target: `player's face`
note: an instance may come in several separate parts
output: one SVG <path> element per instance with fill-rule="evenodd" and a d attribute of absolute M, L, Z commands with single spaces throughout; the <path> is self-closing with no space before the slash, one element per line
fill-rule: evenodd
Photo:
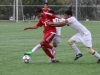
<path fill-rule="evenodd" d="M 48 8 L 48 5 L 46 4 L 44 4 L 44 8 Z"/>
<path fill-rule="evenodd" d="M 38 18 L 39 17 L 42 17 L 43 16 L 43 12 L 39 13 L 37 13 Z"/>
<path fill-rule="evenodd" d="M 69 17 L 69 15 L 65 14 L 65 18 L 68 19 Z"/>

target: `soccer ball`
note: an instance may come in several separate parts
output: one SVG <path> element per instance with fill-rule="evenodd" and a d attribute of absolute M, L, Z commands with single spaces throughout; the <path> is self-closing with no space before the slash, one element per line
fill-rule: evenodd
<path fill-rule="evenodd" d="M 28 55 L 24 55 L 23 58 L 23 62 L 25 63 L 29 63 L 30 61 L 30 56 Z"/>

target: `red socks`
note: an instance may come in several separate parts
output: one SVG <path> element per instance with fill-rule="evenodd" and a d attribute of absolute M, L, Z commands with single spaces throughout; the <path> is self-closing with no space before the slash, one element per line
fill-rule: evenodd
<path fill-rule="evenodd" d="M 51 49 L 54 48 L 50 45 L 48 45 L 50 44 L 46 42 L 41 45 L 47 48 Z"/>
<path fill-rule="evenodd" d="M 54 57 L 48 49 L 47 48 L 43 51 L 52 59 L 54 59 Z"/>

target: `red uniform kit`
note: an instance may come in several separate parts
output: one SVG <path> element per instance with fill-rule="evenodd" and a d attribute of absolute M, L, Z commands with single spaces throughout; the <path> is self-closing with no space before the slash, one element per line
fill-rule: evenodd
<path fill-rule="evenodd" d="M 50 8 L 42 8 L 43 12 L 46 13 L 44 12 L 49 12 L 50 10 Z"/>
<path fill-rule="evenodd" d="M 40 18 L 38 24 L 36 25 L 42 27 L 43 25 L 44 29 L 44 35 L 43 39 L 44 39 L 48 42 L 50 43 L 53 39 L 56 33 L 56 28 L 52 26 L 47 25 L 46 23 L 50 21 L 54 21 L 53 20 L 56 16 L 56 15 L 49 13 L 44 13 L 44 16 Z"/>

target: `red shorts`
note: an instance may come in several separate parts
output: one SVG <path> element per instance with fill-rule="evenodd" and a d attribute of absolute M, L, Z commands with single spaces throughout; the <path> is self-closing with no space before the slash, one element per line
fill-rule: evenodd
<path fill-rule="evenodd" d="M 47 32 L 46 34 L 45 32 L 43 39 L 47 41 L 49 43 L 52 41 L 56 33 L 54 32 Z"/>

